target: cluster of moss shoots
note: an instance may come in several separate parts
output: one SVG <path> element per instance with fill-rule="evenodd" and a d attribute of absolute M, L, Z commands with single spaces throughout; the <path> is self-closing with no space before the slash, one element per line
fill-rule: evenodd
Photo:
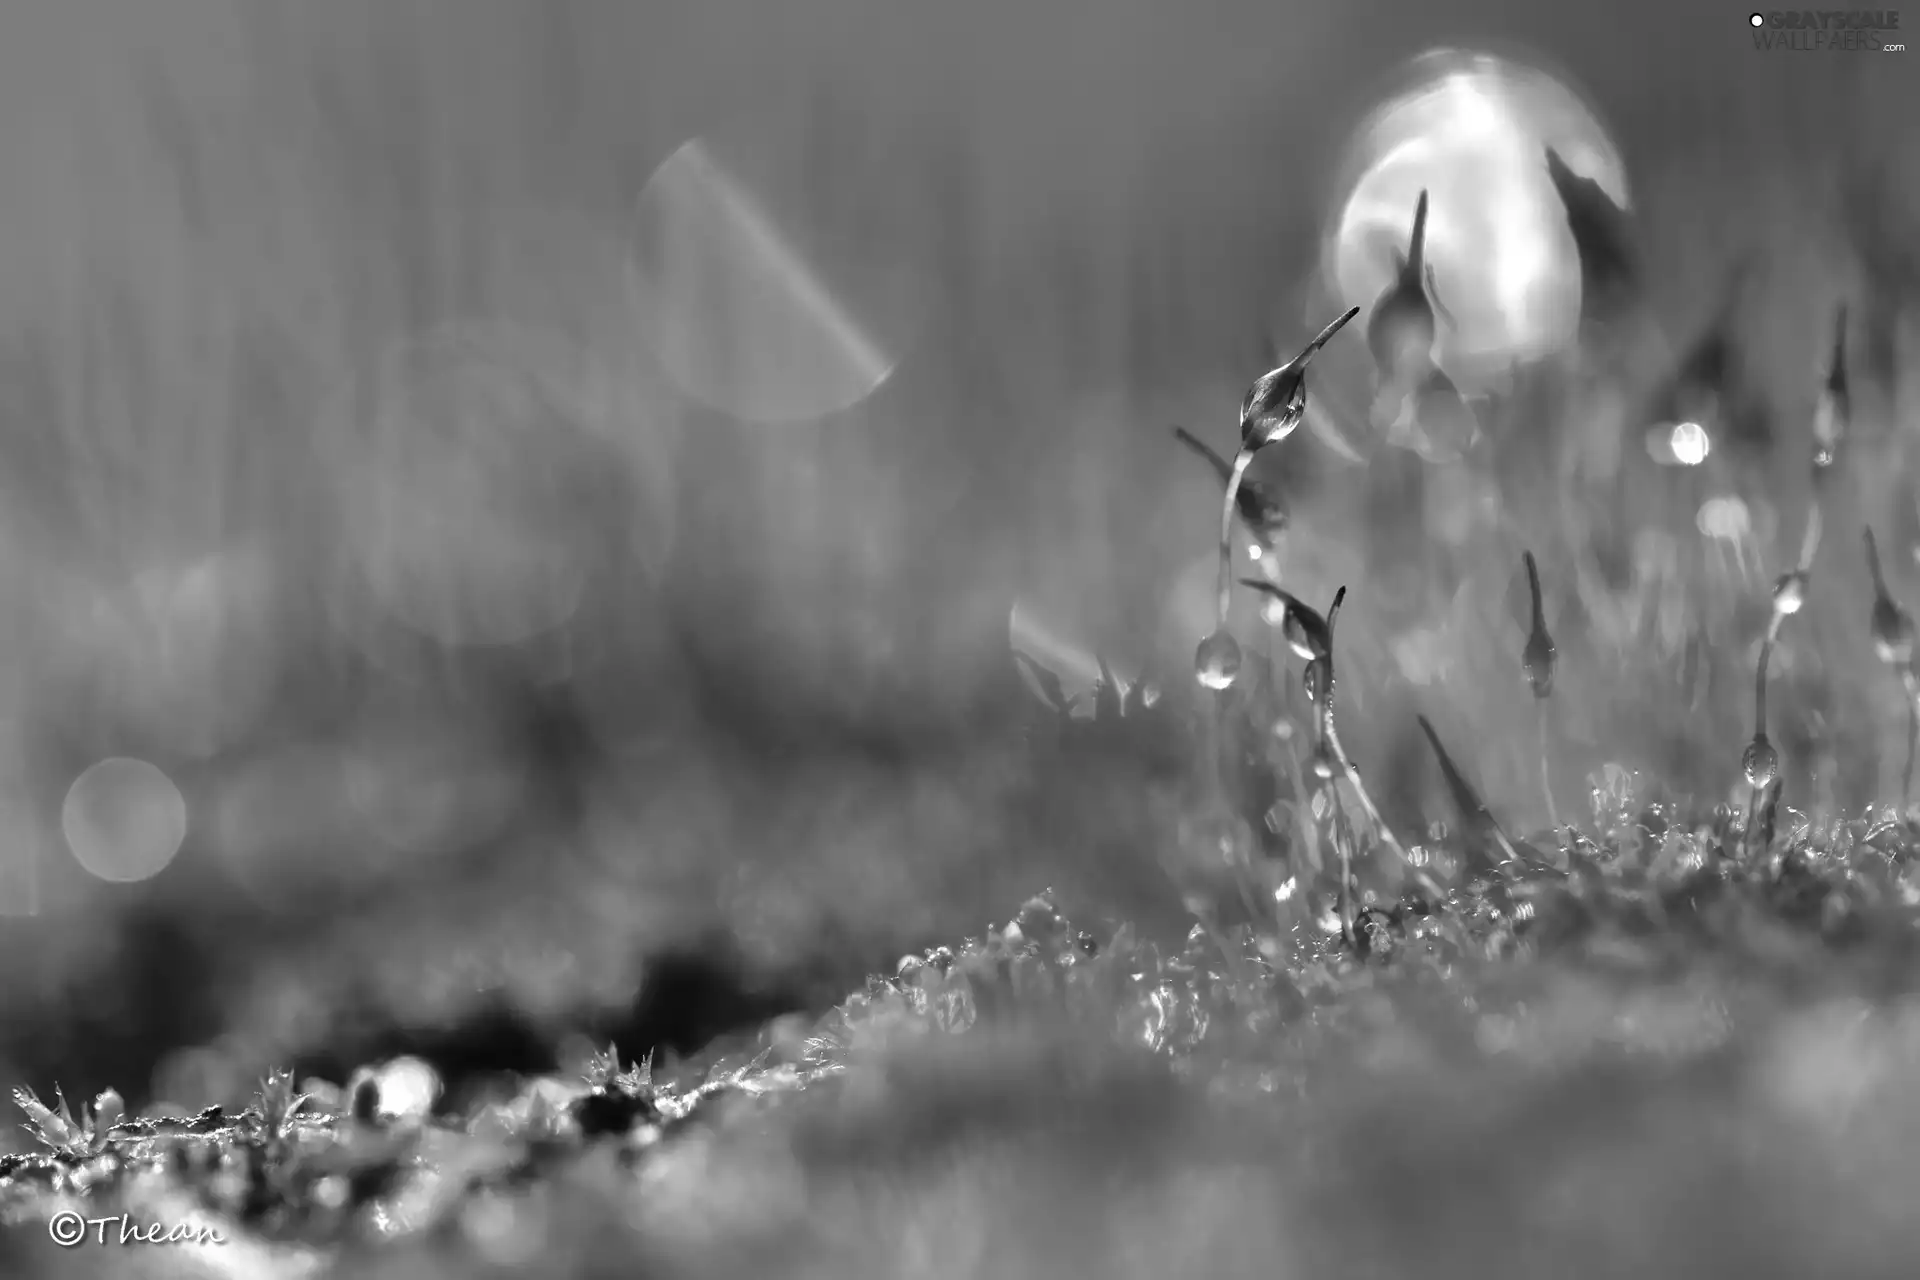
<path fill-rule="evenodd" d="M 1303 421 L 1310 361 L 1360 310 L 1332 321 L 1293 360 L 1257 378 L 1241 406 L 1238 453 L 1229 461 L 1180 431 L 1222 474 L 1217 627 L 1198 644 L 1193 673 L 1219 749 L 1231 714 L 1266 716 L 1275 752 L 1253 761 L 1300 801 L 1285 807 L 1285 858 L 1240 857 L 1236 920 L 1198 898 L 1187 903 L 1196 921 L 1183 947 L 1165 948 L 1118 924 L 1069 921 L 1044 892 L 1001 928 L 908 958 L 797 1036 L 763 1038 L 753 1051 L 659 1073 L 603 1054 L 580 1080 L 539 1080 L 473 1116 L 390 1113 L 373 1070 L 345 1090 L 297 1092 L 288 1072 L 273 1073 L 242 1112 L 212 1108 L 191 1119 L 129 1119 L 111 1091 L 80 1112 L 15 1091 L 41 1152 L 0 1158 L 0 1213 L 37 1228 L 62 1200 L 176 1220 L 186 1212 L 289 1251 L 458 1229 L 480 1238 L 490 1229 L 474 1209 L 586 1159 L 636 1171 L 739 1101 L 750 1106 L 822 1085 L 904 1036 L 957 1035 L 1008 1021 L 1068 1026 L 1143 1053 L 1167 1055 L 1224 1088 L 1297 1097 L 1310 1078 L 1311 1046 L 1357 1030 L 1355 992 L 1411 991 L 1482 1014 L 1496 1005 L 1501 974 L 1585 961 L 1644 973 L 1677 956 L 1739 968 L 1779 963 L 1781 936 L 1797 937 L 1826 957 L 1856 955 L 1905 963 L 1920 899 L 1919 835 L 1906 806 L 1819 827 L 1780 805 L 1781 776 L 1765 717 L 1769 658 L 1783 626 L 1804 608 L 1822 520 L 1816 495 L 1797 564 L 1778 578 L 1755 677 L 1754 732 L 1740 759 L 1751 802 L 1698 815 L 1638 799 L 1634 776 L 1615 772 L 1594 782 L 1587 830 L 1561 821 L 1541 762 L 1551 829 L 1525 839 L 1504 829 L 1424 717 L 1418 723 L 1438 759 L 1459 820 L 1406 843 L 1386 824 L 1340 739 L 1336 714 L 1336 628 L 1346 588 L 1321 612 L 1270 576 L 1243 580 L 1301 668 L 1310 732 L 1292 731 L 1278 671 L 1247 659 L 1229 628 L 1235 521 L 1269 551 L 1286 526 L 1284 505 L 1245 479 L 1254 455 L 1282 443 Z M 1902 684 L 1909 704 L 1908 790 L 1920 704 L 1912 620 L 1887 591 L 1871 531 L 1863 537 L 1875 594 L 1870 628 L 1877 657 Z M 1542 607 L 1539 565 L 1523 556 L 1533 608 L 1515 663 L 1537 700 L 1544 742 L 1557 654 Z M 1108 672 L 1095 693 L 1091 728 L 1103 732 L 1152 723 L 1150 686 L 1123 687 Z M 1831 465 L 1849 408 L 1838 354 L 1816 421 L 1815 480 Z M 1431 345 L 1431 313 L 1396 335 L 1390 296 L 1369 330 L 1377 360 Z M 1067 727 L 1074 708 L 1051 673 L 1029 663 Z M 1235 752 L 1215 749 L 1210 768 L 1230 773 Z"/>

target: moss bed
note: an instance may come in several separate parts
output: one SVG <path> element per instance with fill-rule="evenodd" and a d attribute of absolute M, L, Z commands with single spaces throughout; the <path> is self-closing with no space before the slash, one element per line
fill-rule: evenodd
<path fill-rule="evenodd" d="M 1920 1181 L 1920 1005 L 1912 1002 L 1920 827 L 1889 813 L 1817 830 L 1800 821 L 1758 850 L 1725 812 L 1695 826 L 1619 795 L 1609 832 L 1519 859 L 1361 913 L 1352 934 L 1305 906 L 1278 929 L 1199 927 L 1177 953 L 1135 939 L 1130 929 L 1066 920 L 1044 896 L 980 937 L 908 959 L 808 1027 L 788 1022 L 671 1068 L 598 1060 L 582 1077 L 515 1080 L 473 1115 L 439 1114 L 387 1085 L 377 1065 L 344 1089 L 275 1073 L 244 1112 L 116 1121 L 114 1096 L 79 1111 L 16 1095 L 44 1150 L 0 1160 L 6 1274 L 443 1277 L 484 1275 L 1113 1276 L 1897 1275 L 1920 1243 L 1910 1192 Z M 120 1213 L 139 1228 L 213 1229 L 221 1241 L 121 1242 Z M 49 1235 L 60 1212 L 113 1220 L 63 1249 Z"/>

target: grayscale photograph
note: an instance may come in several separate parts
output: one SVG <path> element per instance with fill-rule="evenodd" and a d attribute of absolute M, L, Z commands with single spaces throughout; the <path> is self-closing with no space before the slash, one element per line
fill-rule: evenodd
<path fill-rule="evenodd" d="M 1886 1280 L 1920 1274 L 1920 63 L 1906 48 L 1920 10 L 1750 10 L 1715 0 L 1576 5 L 1447 0 L 0 0 L 0 1108 L 0 1280 Z"/>

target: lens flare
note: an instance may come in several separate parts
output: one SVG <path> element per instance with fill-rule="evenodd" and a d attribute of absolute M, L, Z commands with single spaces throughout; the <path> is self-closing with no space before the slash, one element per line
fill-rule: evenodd
<path fill-rule="evenodd" d="M 1555 351 L 1574 338 L 1582 293 L 1579 257 L 1565 211 L 1547 170 L 1545 151 L 1551 146 L 1574 174 L 1594 180 L 1621 208 L 1628 202 L 1620 154 L 1591 110 L 1559 79 L 1536 66 L 1482 52 L 1443 48 L 1414 59 L 1399 88 L 1364 119 L 1350 144 L 1322 257 L 1322 276 L 1339 301 L 1370 307 L 1394 280 L 1419 193 L 1431 193 L 1425 248 L 1442 314 L 1435 355 L 1462 387 Z"/>
<path fill-rule="evenodd" d="M 787 223 L 812 221 L 805 217 L 777 218 L 768 195 L 749 183 L 736 160 L 774 147 L 779 128 L 732 139 L 693 139 L 671 154 L 648 179 L 635 209 L 634 298 L 649 344 L 670 378 L 691 398 L 748 422 L 768 425 L 808 421 L 844 411 L 864 400 L 888 379 L 897 361 L 828 272 Z M 814 212 L 797 200 L 791 214 Z"/>

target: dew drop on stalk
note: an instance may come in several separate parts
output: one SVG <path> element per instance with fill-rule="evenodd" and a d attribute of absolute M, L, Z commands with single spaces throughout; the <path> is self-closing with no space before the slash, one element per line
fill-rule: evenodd
<path fill-rule="evenodd" d="M 1914 653 L 1915 630 L 1911 617 L 1898 604 L 1887 589 L 1872 531 L 1868 529 L 1862 533 L 1874 596 L 1870 619 L 1870 632 L 1876 655 L 1883 664 L 1903 669 L 1910 663 Z"/>
<path fill-rule="evenodd" d="M 1883 618 L 1876 612 L 1874 619 L 1874 631 L 1873 642 L 1876 656 L 1883 664 L 1891 666 L 1905 666 L 1911 662 L 1914 652 L 1914 632 L 1911 620 L 1902 613 L 1897 613 L 1888 618 Z"/>
<path fill-rule="evenodd" d="M 1311 761 L 1311 770 L 1316 777 L 1324 781 L 1333 779 L 1340 771 L 1339 761 L 1330 743 L 1324 737 L 1316 744 Z"/>
<path fill-rule="evenodd" d="M 1801 570 L 1793 570 L 1780 576 L 1775 582 L 1773 596 L 1773 608 L 1775 613 L 1784 616 L 1790 616 L 1799 612 L 1804 605 L 1808 574 Z"/>
<path fill-rule="evenodd" d="M 1757 734 L 1748 745 L 1742 757 L 1742 767 L 1749 784 L 1755 788 L 1763 788 L 1771 784 L 1777 772 L 1778 764 L 1778 753 L 1764 734 Z"/>
<path fill-rule="evenodd" d="M 1324 707 L 1331 691 L 1332 683 L 1330 664 L 1324 658 L 1314 658 L 1307 663 L 1303 672 L 1303 682 L 1307 696 L 1311 704 L 1317 707 Z"/>
<path fill-rule="evenodd" d="M 1200 685 L 1211 690 L 1222 691 L 1233 685 L 1241 670 L 1242 658 L 1240 647 L 1230 634 L 1224 630 L 1216 630 L 1200 642 L 1195 655 L 1195 675 Z"/>

